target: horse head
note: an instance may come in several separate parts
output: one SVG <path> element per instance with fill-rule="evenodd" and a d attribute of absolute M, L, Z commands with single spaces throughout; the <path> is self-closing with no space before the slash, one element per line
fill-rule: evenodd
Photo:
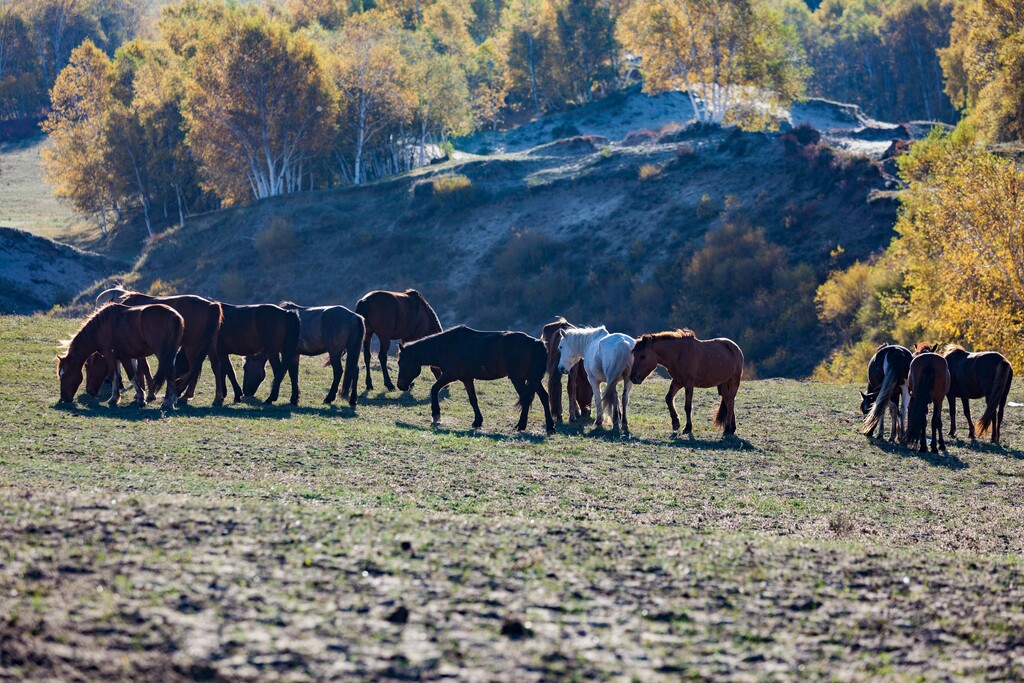
<path fill-rule="evenodd" d="M 76 363 L 69 360 L 68 355 L 62 356 L 56 356 L 57 366 L 57 370 L 60 386 L 60 399 L 59 403 L 72 403 L 83 378 L 82 373 L 82 367 Z"/>
<path fill-rule="evenodd" d="M 658 356 L 652 348 L 653 337 L 647 333 L 638 338 L 632 352 L 633 358 L 632 369 L 630 375 L 630 381 L 634 384 L 640 384 L 651 374 L 658 364 L 659 360 Z"/>
<path fill-rule="evenodd" d="M 397 356 L 399 371 L 396 383 L 398 389 L 404 392 L 410 391 L 416 378 L 419 376 L 422 370 L 422 365 L 412 359 L 408 353 L 402 353 L 406 345 L 400 342 Z"/>

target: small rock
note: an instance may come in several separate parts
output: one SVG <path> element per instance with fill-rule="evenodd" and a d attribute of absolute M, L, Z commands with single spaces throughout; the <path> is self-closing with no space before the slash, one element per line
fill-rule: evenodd
<path fill-rule="evenodd" d="M 501 634 L 508 637 L 513 640 L 518 640 L 527 637 L 532 636 L 532 631 L 525 626 L 522 622 L 516 619 L 506 619 L 503 623 L 501 629 Z"/>
<path fill-rule="evenodd" d="M 394 624 L 407 624 L 410 612 L 405 606 L 398 606 L 390 615 L 386 617 L 387 621 Z"/>

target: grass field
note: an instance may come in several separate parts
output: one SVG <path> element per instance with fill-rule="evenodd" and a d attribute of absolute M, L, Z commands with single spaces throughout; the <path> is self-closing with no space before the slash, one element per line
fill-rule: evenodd
<path fill-rule="evenodd" d="M 84 399 L 71 408 L 56 408 L 55 341 L 74 332 L 75 320 L 6 317 L 0 328 L 0 679 L 407 680 L 750 680 L 977 679 L 1018 680 L 1024 675 L 1024 451 L 1024 413 L 1008 407 L 1002 447 L 953 439 L 946 456 L 921 455 L 867 441 L 857 430 L 855 387 L 771 380 L 744 384 L 738 398 L 739 439 L 723 441 L 710 427 L 714 392 L 697 392 L 694 439 L 670 435 L 661 379 L 635 388 L 630 439 L 573 425 L 546 439 L 536 405 L 526 435 L 513 432 L 513 393 L 506 381 L 478 385 L 485 425 L 477 432 L 461 386 L 442 402 L 442 426 L 430 428 L 426 382 L 418 382 L 411 396 L 371 394 L 355 411 L 321 406 L 330 374 L 317 360 L 303 360 L 301 406 L 242 404 L 212 410 L 208 368 L 195 405 L 170 414 Z"/>
<path fill-rule="evenodd" d="M 41 236 L 78 245 L 83 239 L 94 237 L 92 231 L 72 209 L 69 204 L 53 197 L 52 187 L 44 181 L 41 165 L 41 152 L 46 144 L 46 137 L 40 136 L 15 142 L 0 143 L 0 226 L 16 228 Z"/>

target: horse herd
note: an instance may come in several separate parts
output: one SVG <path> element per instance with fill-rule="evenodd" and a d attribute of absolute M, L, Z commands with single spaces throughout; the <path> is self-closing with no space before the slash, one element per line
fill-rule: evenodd
<path fill-rule="evenodd" d="M 969 437 L 982 436 L 990 429 L 992 442 L 998 444 L 1001 437 L 1001 425 L 1013 375 L 1012 367 L 1005 357 L 997 352 L 969 353 L 960 346 L 950 343 L 938 354 L 936 345 L 921 343 L 912 351 L 900 345 L 881 344 L 869 363 L 867 392 L 862 392 L 863 433 L 871 435 L 877 425 L 879 439 L 884 438 L 884 415 L 888 410 L 891 421 L 890 442 L 900 441 L 903 445 L 918 445 L 921 452 L 927 451 L 927 407 L 932 404 L 931 437 L 931 451 L 935 453 L 946 448 L 942 432 L 941 411 L 943 398 L 949 402 L 950 426 L 949 436 L 954 438 L 956 431 L 956 399 L 960 398 L 968 425 Z M 968 399 L 986 398 L 986 409 L 976 426 L 972 421 Z"/>
<path fill-rule="evenodd" d="M 379 360 L 386 389 L 394 390 L 386 361 L 392 340 L 399 340 L 397 387 L 408 392 L 425 367 L 430 367 L 435 379 L 430 391 L 433 422 L 440 421 L 439 391 L 451 383 L 462 381 L 474 412 L 474 429 L 482 425 L 474 381 L 508 377 L 517 391 L 520 414 L 516 429 L 525 430 L 533 397 L 540 399 L 548 434 L 563 417 L 561 377 L 567 375 L 569 420 L 581 419 L 594 403 L 597 427 L 603 427 L 606 412 L 614 428 L 628 432 L 628 409 L 631 386 L 642 382 L 660 363 L 673 378 L 666 399 L 674 432 L 681 426 L 673 398 L 685 388 L 686 434 L 692 431 L 691 413 L 693 389 L 717 387 L 721 400 L 714 422 L 728 435 L 736 431 L 735 399 L 743 371 L 743 351 L 730 339 L 698 340 L 690 329 L 645 334 L 636 339 L 598 327 L 578 328 L 561 317 L 544 327 L 540 340 L 521 332 L 484 332 L 460 325 L 443 331 L 435 311 L 418 291 L 372 291 L 359 300 L 354 311 L 342 306 L 303 307 L 290 303 L 236 306 L 193 295 L 156 297 L 115 287 L 97 296 L 98 309 L 84 322 L 57 359 L 61 403 L 72 402 L 84 379 L 87 393 L 96 396 L 106 380 L 111 380 L 111 405 L 118 403 L 122 386 L 119 366 L 124 366 L 139 406 L 155 399 L 156 392 L 166 382 L 163 406 L 167 410 L 192 399 L 204 360 L 208 358 L 215 378 L 214 406 L 223 404 L 230 380 L 236 401 L 256 394 L 270 364 L 274 376 L 267 404 L 276 401 L 286 373 L 291 378 L 291 404 L 299 401 L 298 370 L 299 356 L 327 354 L 334 378 L 324 403 L 332 403 L 339 393 L 353 408 L 357 403 L 360 346 L 366 366 L 366 389 L 371 391 L 370 346 L 374 334 L 379 340 Z M 242 386 L 238 383 L 230 359 L 232 355 L 245 356 Z M 157 356 L 157 373 L 151 376 L 146 357 Z M 616 386 L 622 384 L 621 400 Z"/>
<path fill-rule="evenodd" d="M 327 354 L 334 378 L 324 402 L 330 405 L 339 395 L 354 408 L 358 399 L 359 349 L 366 365 L 366 389 L 371 391 L 370 348 L 373 335 L 379 337 L 379 361 L 386 389 L 394 390 L 386 359 L 393 339 L 399 341 L 397 388 L 408 392 L 425 367 L 430 368 L 435 380 L 430 390 L 432 421 L 440 421 L 439 391 L 453 382 L 462 382 L 474 412 L 473 428 L 483 425 L 474 381 L 509 378 L 516 390 L 520 412 L 517 429 L 525 429 L 533 397 L 540 399 L 548 433 L 563 419 L 561 377 L 567 376 L 569 420 L 585 417 L 594 403 L 596 426 L 603 427 L 606 413 L 615 429 L 629 430 L 628 409 L 632 385 L 641 383 L 660 364 L 672 379 L 665 399 L 674 432 L 682 426 L 675 407 L 675 394 L 685 389 L 685 434 L 692 432 L 691 409 L 694 388 L 716 387 L 721 398 L 714 422 L 727 436 L 736 432 L 735 399 L 743 373 L 744 354 L 733 341 L 723 338 L 700 340 L 688 329 L 645 334 L 636 339 L 598 327 L 578 328 L 561 317 L 543 327 L 540 340 L 521 332 L 476 330 L 461 325 L 443 331 L 434 309 L 418 291 L 371 291 L 358 301 L 354 311 L 342 306 L 302 307 L 290 302 L 237 306 L 192 295 L 154 297 L 116 287 L 97 296 L 98 310 L 83 323 L 57 360 L 61 402 L 72 402 L 84 378 L 88 394 L 97 395 L 104 381 L 111 380 L 111 405 L 119 402 L 121 387 L 120 365 L 124 365 L 140 406 L 155 399 L 155 392 L 165 383 L 164 409 L 192 399 L 203 363 L 208 357 L 215 379 L 214 406 L 223 404 L 230 380 L 235 401 L 254 396 L 271 366 L 273 378 L 267 404 L 276 401 L 286 373 L 291 378 L 291 404 L 299 403 L 298 357 Z M 884 413 L 891 415 L 890 440 L 927 448 L 926 427 L 928 404 L 932 405 L 931 451 L 945 450 L 940 411 L 943 398 L 949 399 L 951 437 L 955 435 L 955 400 L 960 397 L 972 439 L 991 430 L 993 442 L 999 443 L 1004 409 L 1014 372 L 1008 361 L 998 352 L 969 353 L 957 345 L 947 345 L 940 354 L 933 345 L 920 344 L 912 351 L 899 345 L 881 344 L 869 363 L 867 392 L 862 392 L 863 433 L 884 438 Z M 968 399 L 986 398 L 986 408 L 976 427 L 972 421 Z M 232 355 L 245 356 L 242 386 L 238 383 L 230 359 Z M 150 376 L 147 356 L 157 356 L 157 373 Z"/>

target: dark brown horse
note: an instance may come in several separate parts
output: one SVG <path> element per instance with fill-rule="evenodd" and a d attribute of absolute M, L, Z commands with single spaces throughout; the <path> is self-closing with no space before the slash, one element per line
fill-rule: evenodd
<path fill-rule="evenodd" d="M 986 398 L 986 409 L 977 424 L 977 433 L 982 436 L 991 428 L 992 432 L 991 441 L 998 444 L 1001 436 L 1001 425 L 1006 402 L 1013 378 L 1012 366 L 1003 355 L 997 352 L 983 352 L 969 353 L 959 345 L 946 345 L 943 353 L 948 365 L 951 381 L 947 396 L 950 416 L 950 438 L 955 437 L 956 398 L 960 397 L 968 426 L 970 439 L 975 439 L 975 426 L 972 421 L 968 399 Z"/>
<path fill-rule="evenodd" d="M 699 340 L 689 328 L 680 330 L 641 335 L 634 346 L 631 382 L 639 384 L 660 364 L 668 370 L 672 380 L 665 400 L 671 416 L 673 431 L 679 431 L 680 423 L 674 403 L 675 396 L 680 389 L 685 389 L 686 424 L 682 434 L 692 433 L 691 410 L 694 387 L 703 388 L 717 387 L 721 399 L 714 423 L 723 429 L 725 435 L 734 434 L 736 429 L 735 399 L 742 377 L 744 356 L 737 344 L 730 339 L 722 338 Z"/>
<path fill-rule="evenodd" d="M 159 297 L 151 296 L 118 288 L 114 288 L 101 293 L 97 298 L 97 304 L 107 301 L 113 301 L 129 306 L 136 306 L 150 304 L 164 304 L 176 310 L 185 321 L 185 330 L 182 342 L 182 353 L 187 361 L 187 372 L 176 378 L 177 389 L 181 395 L 183 404 L 192 398 L 200 375 L 203 361 L 209 356 L 213 371 L 217 373 L 216 364 L 217 357 L 216 344 L 222 320 L 222 309 L 219 303 L 199 296 L 187 295 Z"/>
<path fill-rule="evenodd" d="M 336 399 L 340 383 L 342 398 L 348 400 L 351 407 L 356 406 L 358 391 L 359 353 L 365 333 L 365 322 L 361 316 L 342 306 L 303 307 L 291 302 L 281 302 L 280 307 L 298 312 L 300 320 L 300 333 L 298 345 L 298 354 L 308 356 L 315 356 L 325 353 L 329 354 L 327 364 L 333 368 L 333 383 L 323 403 L 330 404 Z M 263 352 L 247 357 L 244 365 L 242 387 L 244 396 L 253 396 L 266 376 L 267 354 Z M 341 357 L 348 353 L 343 374 Z"/>
<path fill-rule="evenodd" d="M 508 377 L 513 384 L 519 397 L 520 417 L 516 427 L 520 432 L 526 428 L 529 411 L 535 393 L 541 402 L 545 416 L 545 427 L 548 433 L 553 433 L 554 427 L 543 382 L 547 353 L 542 341 L 520 332 L 480 332 L 464 326 L 456 327 L 401 346 L 398 361 L 399 367 L 398 386 L 401 391 L 409 391 L 425 365 L 439 368 L 441 374 L 431 388 L 432 419 L 436 424 L 440 419 L 439 391 L 450 383 L 460 381 L 464 384 L 475 416 L 473 427 L 479 429 L 484 419 L 479 409 L 474 380 L 492 380 Z"/>
<path fill-rule="evenodd" d="M 945 450 L 941 421 L 941 410 L 943 401 L 949 389 L 951 380 L 946 360 L 940 355 L 930 351 L 930 346 L 918 345 L 909 368 L 909 382 L 910 401 L 906 428 L 902 441 L 903 445 L 919 444 L 919 450 L 923 452 L 927 450 L 926 428 L 928 405 L 932 405 L 933 409 L 931 425 L 932 452 L 937 453 L 940 449 Z"/>
<path fill-rule="evenodd" d="M 884 438 L 884 413 L 888 410 L 892 424 L 889 442 L 893 442 L 901 437 L 906 423 L 906 414 L 909 402 L 908 376 L 912 355 L 910 350 L 900 345 L 881 344 L 869 362 L 867 392 L 861 392 L 862 399 L 861 410 L 865 417 L 861 433 L 870 435 L 878 425 L 878 439 Z"/>
<path fill-rule="evenodd" d="M 109 367 L 101 353 L 93 353 L 87 360 L 85 364 L 85 392 L 91 396 L 97 396 L 106 381 L 115 382 L 121 382 L 120 372 L 113 367 Z M 140 386 L 146 388 L 146 403 L 155 400 L 155 394 L 158 389 L 153 379 L 148 363 L 145 358 L 133 359 L 133 371 L 138 374 Z"/>
<path fill-rule="evenodd" d="M 366 370 L 366 390 L 373 390 L 370 368 L 370 338 L 376 333 L 380 345 L 378 357 L 381 365 L 385 387 L 389 390 L 394 389 L 387 366 L 387 356 L 392 340 L 413 341 L 441 331 L 441 326 L 436 313 L 420 293 L 409 288 L 404 293 L 379 290 L 369 292 L 356 303 L 355 312 L 364 318 L 366 326 L 363 347 Z"/>
<path fill-rule="evenodd" d="M 552 416 L 558 422 L 563 422 L 561 374 L 558 368 L 560 358 L 557 335 L 560 331 L 576 327 L 560 316 L 543 327 L 541 338 L 547 349 L 547 388 Z M 593 390 L 587 377 L 583 361 L 578 361 L 567 374 L 567 394 L 569 406 L 569 420 L 574 421 L 589 416 L 593 398 Z"/>
<path fill-rule="evenodd" d="M 223 321 L 217 343 L 218 362 L 215 368 L 217 390 L 214 405 L 221 405 L 227 393 L 225 377 L 230 378 L 236 403 L 243 395 L 230 361 L 230 355 L 250 356 L 265 352 L 273 371 L 274 377 L 270 394 L 265 402 L 272 403 L 277 400 L 281 384 L 287 371 L 291 379 L 291 405 L 298 405 L 299 391 L 297 372 L 298 356 L 297 350 L 300 333 L 299 313 L 268 304 L 237 306 L 222 303 Z"/>
<path fill-rule="evenodd" d="M 86 320 L 68 344 L 65 356 L 57 356 L 61 403 L 72 402 L 83 378 L 82 367 L 93 353 L 100 353 L 109 367 L 114 367 L 116 362 L 124 363 L 129 372 L 129 377 L 136 391 L 136 401 L 140 406 L 145 403 L 132 363 L 134 359 L 157 355 L 158 369 L 154 380 L 158 387 L 166 381 L 167 387 L 162 407 L 169 410 L 175 407 L 174 359 L 183 338 L 184 320 L 174 309 L 163 305 L 149 305 L 138 307 L 129 307 L 112 303 L 103 307 Z M 111 405 L 116 405 L 120 397 L 120 386 L 115 381 L 112 385 Z"/>

